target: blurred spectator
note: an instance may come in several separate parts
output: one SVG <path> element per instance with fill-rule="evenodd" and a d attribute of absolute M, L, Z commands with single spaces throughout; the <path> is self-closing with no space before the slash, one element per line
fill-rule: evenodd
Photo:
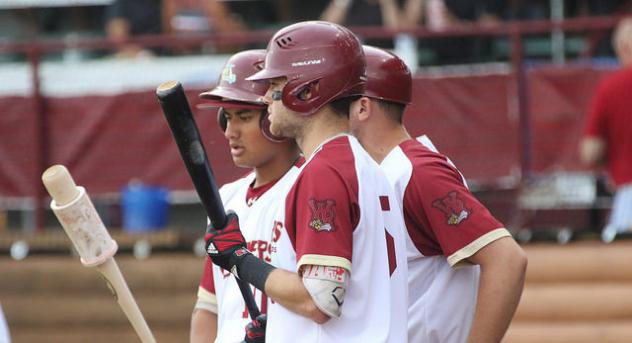
<path fill-rule="evenodd" d="M 504 1 L 492 0 L 480 1 L 458 0 L 425 0 L 425 24 L 429 29 L 440 30 L 456 24 L 465 23 L 472 23 L 491 24 L 499 22 L 499 15 Z"/>
<path fill-rule="evenodd" d="M 212 0 L 116 0 L 110 8 L 106 29 L 108 37 L 115 41 L 122 41 L 134 35 L 155 34 L 167 33 L 177 35 L 202 35 L 214 32 L 231 32 L 245 30 L 249 28 L 245 21 L 231 10 L 231 6 L 228 1 Z M 125 45 L 116 55 L 126 57 L 133 57 L 152 54 L 151 51 L 135 45 Z M 178 48 L 176 52 L 183 53 L 198 52 L 187 48 Z M 260 18 L 269 18 L 266 14 L 259 11 Z M 254 17 L 250 15 L 246 20 L 250 20 Z M 251 4 L 256 1 L 243 1 Z"/>
<path fill-rule="evenodd" d="M 31 38 L 35 36 L 37 29 L 34 20 L 30 20 L 25 14 L 25 11 L 11 10 L 7 10 L 3 11 L 0 11 L 0 38 L 5 39 L 17 40 L 18 39 Z"/>
<path fill-rule="evenodd" d="M 251 30 L 271 28 L 271 27 L 276 26 L 279 21 L 282 10 L 282 1 L 274 0 L 220 0 L 220 2 L 224 3 L 230 12 L 231 18 L 242 24 L 246 28 Z M 312 1 L 299 3 L 301 7 L 308 7 L 306 5 Z"/>
<path fill-rule="evenodd" d="M 497 0 L 474 1 L 468 0 L 332 0 L 322 14 L 321 19 L 353 27 L 366 25 L 379 26 L 394 30 L 399 29 L 412 28 L 418 25 L 424 25 L 432 30 L 442 30 L 458 24 L 469 23 L 493 24 L 499 22 L 505 1 Z M 489 53 L 491 46 L 489 39 L 453 38 L 426 40 L 420 43 L 434 53 L 435 57 L 433 62 L 437 64 L 451 64 L 469 62 L 480 60 L 482 56 Z M 390 48 L 394 46 L 382 40 L 380 41 L 368 41 L 364 43 L 385 48 Z"/>
<path fill-rule="evenodd" d="M 566 14 L 568 17 L 593 16 L 613 14 L 621 5 L 630 1 L 624 0 L 565 0 Z"/>
<path fill-rule="evenodd" d="M 102 20 L 105 6 L 87 6 L 45 7 L 32 6 L 25 2 L 23 5 L 16 5 L 6 10 L 0 6 L 0 39 L 20 40 L 63 37 L 70 32 L 77 34 L 99 36 L 103 31 L 103 22 Z"/>
<path fill-rule="evenodd" d="M 320 17 L 324 20 L 347 26 L 375 26 L 382 25 L 388 28 L 397 28 L 399 20 L 399 7 L 402 1 L 394 0 L 332 0 Z"/>
<path fill-rule="evenodd" d="M 331 2 L 331 0 L 314 0 L 306 1 L 284 0 L 274 0 L 277 10 L 278 21 L 277 25 L 282 26 L 296 22 L 319 19 L 327 7 Z"/>
<path fill-rule="evenodd" d="M 350 27 L 359 26 L 381 26 L 387 29 L 394 30 L 415 27 L 422 12 L 423 0 L 332 0 L 321 15 L 321 19 Z M 395 54 L 405 61 L 410 70 L 414 74 L 418 66 L 418 48 L 416 38 L 405 33 L 395 35 L 394 40 L 370 39 L 365 40 L 364 44 L 375 46 L 387 49 L 393 49 Z"/>
<path fill-rule="evenodd" d="M 402 15 L 400 9 L 404 4 L 404 0 L 332 0 L 321 15 L 321 19 L 327 21 L 343 25 L 348 27 L 361 26 L 383 26 L 389 29 L 398 29 Z M 390 44 L 383 40 L 368 40 L 363 43 L 381 47 L 392 48 L 392 43 Z M 411 0 L 417 2 L 419 0 Z"/>
<path fill-rule="evenodd" d="M 464 0 L 417 0 L 420 4 L 416 11 L 408 6 L 403 19 L 408 25 L 423 24 L 430 30 L 444 30 L 458 24 L 472 24 L 493 25 L 499 22 L 505 1 L 495 0 L 476 1 Z M 452 64 L 474 62 L 479 62 L 488 58 L 491 53 L 491 38 L 454 37 L 430 40 L 421 43 L 435 53 L 435 64 Z"/>
<path fill-rule="evenodd" d="M 163 8 L 166 25 L 165 26 L 167 32 L 178 35 L 218 33 L 225 33 L 265 28 L 277 21 L 277 12 L 273 2 L 265 0 L 163 0 Z M 218 50 L 224 52 L 244 49 L 246 47 L 229 44 L 229 45 L 205 47 L 214 51 Z"/>
<path fill-rule="evenodd" d="M 106 6 L 81 6 L 69 4 L 65 6 L 53 7 L 28 2 L 18 3 L 9 4 L 7 9 L 0 6 L 0 41 L 58 39 L 62 38 L 68 42 L 84 37 L 98 37 L 103 35 L 103 19 Z M 24 54 L 14 53 L 9 54 L 3 53 L 0 57 L 0 61 L 10 60 L 24 60 Z M 57 53 L 47 53 L 42 57 L 46 59 L 54 59 L 67 55 L 67 50 L 61 54 Z M 93 53 L 74 49 L 67 49 L 77 53 L 76 57 L 83 58 L 93 55 Z"/>
<path fill-rule="evenodd" d="M 595 166 L 605 163 L 609 174 L 616 188 L 615 196 L 609 221 L 602 233 L 602 239 L 606 242 L 612 241 L 618 233 L 629 231 L 632 227 L 632 56 L 632 17 L 628 17 L 620 22 L 614 34 L 613 43 L 617 56 L 622 64 L 623 68 L 604 79 L 597 89 L 587 119 L 585 134 L 580 143 L 580 157 L 584 163 Z"/>
<path fill-rule="evenodd" d="M 234 18 L 225 2 L 217 0 L 163 0 L 164 15 L 166 23 L 165 27 L 167 32 L 175 34 L 203 34 L 213 32 L 226 32 L 244 30 L 247 26 Z"/>
<path fill-rule="evenodd" d="M 628 0 L 566 0 L 566 15 L 569 17 L 594 16 L 617 15 L 621 15 L 629 12 L 632 6 L 632 2 Z M 587 43 L 590 47 L 590 53 L 586 55 L 606 57 L 610 57 L 615 55 L 611 41 L 612 41 L 610 32 L 597 32 L 588 33 Z"/>
<path fill-rule="evenodd" d="M 108 39 L 117 42 L 121 42 L 135 35 L 156 34 L 163 33 L 162 18 L 161 0 L 116 0 L 108 9 L 106 16 L 106 32 Z M 121 57 L 134 57 L 147 55 L 151 55 L 155 52 L 134 44 L 126 44 L 119 49 L 116 56 Z"/>
<path fill-rule="evenodd" d="M 542 20 L 550 18 L 550 0 L 510 0 L 505 2 L 504 2 L 497 8 L 502 19 L 506 21 L 523 20 Z"/>

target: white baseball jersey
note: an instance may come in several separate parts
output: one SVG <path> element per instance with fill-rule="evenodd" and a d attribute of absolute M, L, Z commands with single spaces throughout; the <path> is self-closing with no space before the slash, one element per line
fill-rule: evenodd
<path fill-rule="evenodd" d="M 622 233 L 625 232 L 632 231 L 632 208 L 632 183 L 619 185 L 613 198 L 612 208 L 608 222 L 607 227 L 611 227 L 614 232 Z"/>
<path fill-rule="evenodd" d="M 300 169 L 297 163 L 282 178 L 275 182 L 256 188 L 251 187 L 255 177 L 253 173 L 232 183 L 224 185 L 220 190 L 220 195 L 226 210 L 232 210 L 238 213 L 240 228 L 246 240 L 248 249 L 257 257 L 269 263 L 271 262 L 271 250 L 274 243 L 280 237 L 280 231 L 275 225 L 275 218 L 276 208 L 282 207 L 288 189 L 294 182 Z M 211 304 L 216 304 L 218 316 L 218 329 L 216 343 L 229 343 L 240 342 L 244 339 L 245 327 L 250 321 L 247 310 L 234 276 L 226 271 L 215 265 L 207 257 L 204 273 L 198 291 L 198 298 L 202 301 L 202 305 Z M 266 295 L 252 286 L 254 297 L 262 313 L 267 313 L 269 302 Z M 201 307 L 213 311 L 207 305 Z"/>
<path fill-rule="evenodd" d="M 402 205 L 407 234 L 408 277 L 409 293 L 408 328 L 408 342 L 455 343 L 466 342 L 470 330 L 476 304 L 480 271 L 478 266 L 468 265 L 466 259 L 491 242 L 510 234 L 468 190 L 460 173 L 446 157 L 429 149 L 417 140 L 412 139 L 402 143 L 391 151 L 381 164 L 396 194 L 396 198 Z"/>
<path fill-rule="evenodd" d="M 2 310 L 2 306 L 0 304 L 0 342 L 5 343 L 9 343 L 11 342 L 10 335 L 7 323 L 6 322 L 4 314 Z"/>
<path fill-rule="evenodd" d="M 350 277 L 340 318 L 333 317 L 324 324 L 318 324 L 307 318 L 296 314 L 275 303 L 269 304 L 266 334 L 266 340 L 274 343 L 295 342 L 406 342 L 407 288 L 405 241 L 401 212 L 386 178 L 377 165 L 363 149 L 354 137 L 341 135 L 324 142 L 306 164 L 288 194 L 285 208 L 278 212 L 278 227 L 282 228 L 281 238 L 273 244 L 272 261 L 275 266 L 299 273 L 302 265 L 318 265 L 340 267 L 349 271 Z"/>

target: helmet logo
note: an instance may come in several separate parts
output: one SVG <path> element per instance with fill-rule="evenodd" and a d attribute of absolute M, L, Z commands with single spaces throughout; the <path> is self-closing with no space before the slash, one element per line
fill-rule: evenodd
<path fill-rule="evenodd" d="M 222 72 L 221 79 L 222 81 L 226 81 L 230 84 L 232 84 L 236 82 L 237 75 L 233 72 L 233 68 L 236 66 L 233 64 L 227 64 L 225 68 L 224 68 Z"/>
<path fill-rule="evenodd" d="M 322 63 L 322 59 L 317 59 L 315 60 L 308 60 L 296 62 L 292 62 L 291 65 L 293 67 L 300 67 L 313 65 L 317 65 Z"/>

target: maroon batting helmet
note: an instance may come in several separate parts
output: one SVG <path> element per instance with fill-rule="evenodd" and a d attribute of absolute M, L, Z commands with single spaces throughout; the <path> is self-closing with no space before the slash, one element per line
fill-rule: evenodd
<path fill-rule="evenodd" d="M 258 109 L 262 110 L 260 126 L 264 136 L 273 141 L 281 141 L 285 139 L 272 135 L 269 129 L 269 123 L 267 111 L 267 106 L 262 100 L 262 96 L 264 96 L 268 87 L 264 84 L 246 80 L 245 77 L 260 70 L 266 55 L 266 51 L 262 49 L 257 50 L 249 50 L 238 53 L 229 58 L 224 67 L 218 84 L 214 89 L 200 94 L 200 98 L 209 100 L 202 104 L 202 107 L 220 107 L 218 114 L 218 122 L 223 131 L 226 131 L 227 123 L 224 113 L 225 108 Z"/>
<path fill-rule="evenodd" d="M 309 21 L 293 24 L 278 31 L 269 42 L 264 66 L 262 70 L 251 76 L 247 80 L 260 81 L 283 77 L 288 80 L 282 92 L 282 102 L 289 109 L 304 115 L 311 115 L 329 102 L 345 97 L 363 94 L 366 81 L 366 66 L 361 45 L 357 37 L 350 31 L 343 27 L 332 23 L 321 21 Z M 309 98 L 303 98 L 302 94 L 305 90 L 309 91 Z"/>
<path fill-rule="evenodd" d="M 373 98 L 402 104 L 406 105 L 411 103 L 412 91 L 412 79 L 410 70 L 400 58 L 393 54 L 382 49 L 364 45 L 363 47 L 367 65 L 367 83 L 364 95 Z"/>

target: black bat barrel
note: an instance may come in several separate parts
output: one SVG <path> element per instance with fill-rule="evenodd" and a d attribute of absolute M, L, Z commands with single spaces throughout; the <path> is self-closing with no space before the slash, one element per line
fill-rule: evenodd
<path fill-rule="evenodd" d="M 180 152 L 183 160 L 207 214 L 214 228 L 220 230 L 225 227 L 227 219 L 211 167 L 201 140 L 199 132 L 182 86 L 179 82 L 170 81 L 162 84 L 156 89 L 156 94 Z M 244 281 L 237 279 L 237 282 L 250 315 L 253 321 L 260 313 L 249 286 Z"/>
<path fill-rule="evenodd" d="M 214 228 L 221 229 L 226 225 L 226 215 L 222 204 L 217 185 L 194 119 L 182 85 L 176 81 L 170 81 L 162 84 L 156 89 L 156 94 L 180 152 L 190 177 Z"/>

